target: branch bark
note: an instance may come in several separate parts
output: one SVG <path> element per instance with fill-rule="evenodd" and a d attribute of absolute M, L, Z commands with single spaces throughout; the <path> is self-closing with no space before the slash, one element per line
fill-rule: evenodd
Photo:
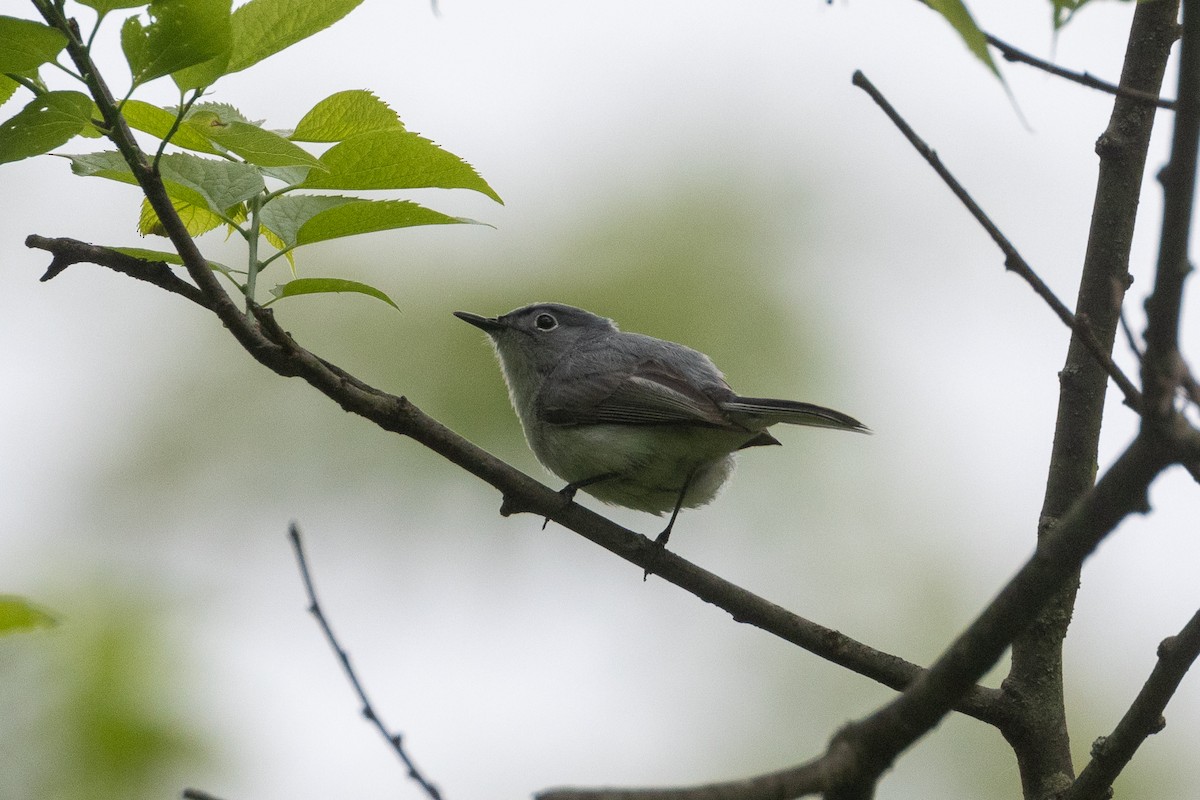
<path fill-rule="evenodd" d="M 1130 286 L 1129 257 L 1156 108 L 1121 93 L 1117 95 L 1108 126 L 1095 145 L 1100 162 L 1091 223 L 1074 316 L 1088 320 L 1088 337 L 1073 334 L 1061 373 L 1057 419 L 1043 504 L 1037 527 L 1039 541 L 1057 525 L 1068 508 L 1091 489 L 1095 476 L 1108 376 L 1094 356 L 1097 345 L 1111 357 L 1126 289 Z M 1002 686 L 1014 712 L 1001 730 L 1016 754 L 1025 799 L 1042 798 L 1059 791 L 1075 779 L 1063 695 L 1062 645 L 1072 616 L 1079 576 L 1070 578 L 1028 629 L 1014 641 L 1010 671 Z M 1141 94 L 1158 95 L 1177 30 L 1178 0 L 1139 4 L 1134 11 L 1120 85 Z"/>

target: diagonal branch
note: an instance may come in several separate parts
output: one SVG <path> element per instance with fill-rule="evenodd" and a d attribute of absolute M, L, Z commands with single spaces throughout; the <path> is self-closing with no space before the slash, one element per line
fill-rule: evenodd
<path fill-rule="evenodd" d="M 1158 662 L 1130 707 L 1109 736 L 1098 739 L 1092 747 L 1092 759 L 1072 785 L 1058 800 L 1105 800 L 1112 784 L 1147 737 L 1159 732 L 1166 724 L 1162 714 L 1167 704 L 1178 688 L 1185 674 L 1200 655 L 1200 611 L 1198 611 L 1177 635 L 1164 640 L 1158 647 Z"/>
<path fill-rule="evenodd" d="M 1023 63 L 1053 75 L 1075 82 L 1084 86 L 1141 103 L 1151 105 L 1170 110 L 1175 109 L 1175 101 L 1162 98 L 1156 94 L 1102 80 L 1086 72 L 1079 72 L 1066 69 L 1021 50 L 985 31 L 984 35 L 988 44 L 1000 51 L 1006 61 Z"/>
<path fill-rule="evenodd" d="M 1170 462 L 1164 455 L 1165 447 L 1151 434 L 1139 435 L 1098 482 L 1041 541 L 1036 551 L 965 631 L 902 694 L 866 718 L 850 723 L 835 735 L 823 757 L 769 776 L 775 787 L 791 787 L 788 792 L 761 794 L 757 797 L 788 798 L 820 793 L 831 800 L 858 800 L 872 796 L 876 782 L 900 753 L 940 722 L 961 696 L 997 662 L 1009 645 L 1106 536 L 1129 514 L 1148 510 L 1147 491 L 1151 482 Z M 749 796 L 736 793 L 738 783 L 671 790 L 641 790 L 583 789 L 561 790 L 539 795 L 539 800 L 736 800 Z"/>
<path fill-rule="evenodd" d="M 402 736 L 389 730 L 370 701 L 352 665 L 348 654 L 336 637 L 318 600 L 298 527 L 293 522 L 289 527 L 289 538 L 295 554 L 309 604 L 308 609 L 318 623 L 327 641 L 335 653 L 362 706 L 362 714 L 383 735 L 406 768 L 408 776 L 418 785 L 431 800 L 442 800 L 440 791 L 417 767 L 404 746 Z"/>
<path fill-rule="evenodd" d="M 1085 342 L 1089 350 L 1123 392 L 1127 404 L 1136 410 L 1141 406 L 1140 393 L 1095 337 L 1086 319 L 1076 317 L 1039 276 L 965 189 L 942 163 L 934 150 L 929 147 L 861 71 L 855 71 L 852 82 L 869 95 L 943 180 L 985 230 L 1005 255 L 1005 267 L 1024 279 L 1060 319 L 1063 323 Z"/>
<path fill-rule="evenodd" d="M 921 667 L 873 648 L 791 613 L 671 553 L 654 547 L 646 537 L 636 534 L 577 504 L 564 505 L 561 495 L 462 438 L 402 397 L 380 391 L 300 346 L 275 320 L 271 311 L 249 303 L 250 317 L 243 314 L 220 286 L 170 203 L 159 175 L 149 167 L 86 52 L 56 8 L 43 8 L 47 21 L 69 35 L 68 51 L 85 76 L 109 127 L 111 137 L 125 157 L 177 249 L 207 306 L 216 314 L 244 348 L 264 366 L 285 377 L 300 377 L 346 410 L 370 420 L 383 429 L 407 436 L 501 491 L 503 498 L 502 513 L 530 512 L 553 520 L 645 570 L 652 564 L 657 575 L 730 613 L 735 620 L 756 626 L 829 660 L 898 690 L 909 685 L 921 675 Z M 983 720 L 994 718 L 997 690 L 977 686 L 963 696 L 958 710 Z"/>

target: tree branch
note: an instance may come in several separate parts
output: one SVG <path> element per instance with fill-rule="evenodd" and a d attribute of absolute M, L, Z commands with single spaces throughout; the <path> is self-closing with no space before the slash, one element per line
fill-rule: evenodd
<path fill-rule="evenodd" d="M 1077 318 L 1042 280 L 965 189 L 941 162 L 935 151 L 929 147 L 861 71 L 855 71 L 852 82 L 869 95 L 942 179 L 1005 254 L 1005 267 L 1025 280 L 1067 327 L 1083 340 L 1096 360 L 1100 363 L 1125 395 L 1127 404 L 1136 410 L 1140 404 L 1140 393 L 1096 339 L 1086 319 Z"/>
<path fill-rule="evenodd" d="M 1095 77 L 1089 73 L 1069 70 L 1034 56 L 1011 45 L 989 33 L 984 32 L 987 43 L 1001 52 L 1002 57 L 1009 62 L 1017 62 L 1026 64 L 1048 73 L 1077 83 L 1082 85 L 1143 104 L 1147 104 L 1170 110 L 1175 109 L 1175 101 L 1159 97 L 1158 94 L 1108 82 Z"/>
<path fill-rule="evenodd" d="M 735 620 L 759 627 L 828 660 L 899 690 L 908 685 L 921 674 L 921 667 L 873 648 L 791 613 L 651 544 L 650 539 L 625 529 L 575 503 L 564 506 L 561 495 L 472 444 L 421 411 L 405 398 L 380 391 L 298 345 L 276 322 L 271 311 L 248 302 L 251 317 L 244 317 L 215 279 L 167 197 L 161 178 L 145 165 L 145 158 L 134 142 L 107 89 L 77 39 L 70 39 L 67 50 L 85 75 L 109 126 L 111 136 L 130 164 L 206 302 L 246 350 L 261 364 L 282 376 L 302 378 L 347 411 L 362 416 L 389 431 L 409 437 L 501 491 L 503 514 L 527 512 L 550 518 L 644 570 L 652 564 L 657 575 L 730 613 Z M 984 720 L 994 717 L 997 690 L 978 687 L 963 698 L 959 711 Z M 71 28 L 52 8 L 46 11 L 48 22 Z"/>
<path fill-rule="evenodd" d="M 1097 739 L 1092 748 L 1092 759 L 1072 786 L 1061 796 L 1060 800 L 1103 800 L 1109 796 L 1110 787 L 1147 737 L 1159 732 L 1166 724 L 1162 714 L 1189 669 L 1200 655 L 1200 611 L 1198 611 L 1177 635 L 1164 640 L 1158 647 L 1158 661 L 1151 674 L 1132 704 L 1110 735 Z"/>
<path fill-rule="evenodd" d="M 1103 539 L 1130 513 L 1147 511 L 1147 491 L 1151 482 L 1170 462 L 1162 455 L 1166 449 L 1153 434 L 1139 435 L 1099 481 L 1041 541 L 1037 550 L 965 631 L 902 694 L 866 718 L 849 724 L 835 735 L 824 755 L 803 765 L 759 778 L 774 787 L 789 787 L 787 792 L 757 794 L 755 798 L 789 798 L 821 793 L 831 800 L 861 800 L 872 796 L 876 782 L 902 751 L 933 728 L 996 662 L 1012 642 Z M 671 790 L 574 789 L 539 795 L 539 800 L 702 800 L 752 797 L 734 793 L 741 782 Z"/>
<path fill-rule="evenodd" d="M 552 788 L 535 794 L 536 800 L 763 800 L 767 798 L 795 798 L 824 792 L 828 785 L 828 773 L 838 771 L 828 756 L 798 766 L 742 780 L 701 785 L 690 787 L 644 788 Z M 849 755 L 849 751 L 839 751 L 844 755 Z"/>
<path fill-rule="evenodd" d="M 81 263 L 97 264 L 179 295 L 203 307 L 212 310 L 209 301 L 197 287 L 179 278 L 165 262 L 145 260 L 124 254 L 110 248 L 95 246 L 71 238 L 48 238 L 31 234 L 25 241 L 26 247 L 46 250 L 52 254 L 52 261 L 40 280 L 44 282 L 52 279 L 74 264 Z"/>
<path fill-rule="evenodd" d="M 370 701 L 351 663 L 347 652 L 338 641 L 318 600 L 297 524 L 293 523 L 289 527 L 289 539 L 293 548 L 309 603 L 308 609 L 320 626 L 325 637 L 337 656 L 344 671 L 362 705 L 362 714 L 382 734 L 406 768 L 408 776 L 433 800 L 442 800 L 439 789 L 423 775 L 405 749 L 401 735 L 390 731 Z"/>
<path fill-rule="evenodd" d="M 1099 165 L 1086 250 L 1083 259 L 1075 308 L 1076 319 L 1087 319 L 1090 337 L 1072 336 L 1059 377 L 1059 397 L 1043 501 L 1036 527 L 1038 540 L 1054 527 L 1075 501 L 1093 487 L 1109 377 L 1093 357 L 1097 347 L 1111 355 L 1127 289 L 1130 285 L 1129 262 L 1156 108 L 1119 93 L 1096 147 Z M 1079 580 L 1070 579 L 1025 632 L 1014 641 L 1009 672 L 1001 686 L 1016 708 L 1002 732 L 1015 753 L 1026 798 L 1048 797 L 1070 783 L 1075 776 L 1063 688 L 1063 645 L 1072 617 Z M 1178 0 L 1139 4 L 1133 12 L 1121 76 L 1121 85 L 1145 94 L 1160 94 L 1170 50 L 1177 36 Z"/>
<path fill-rule="evenodd" d="M 1197 163 L 1197 148 L 1200 143 L 1200 11 L 1195 0 L 1186 0 L 1183 4 L 1183 31 L 1179 71 L 1178 102 L 1170 160 L 1159 176 L 1163 188 L 1164 206 L 1154 290 L 1146 302 L 1147 326 L 1145 337 L 1146 345 L 1142 378 L 1149 413 L 1155 420 L 1171 415 L 1177 392 L 1184 381 L 1186 369 L 1179 351 L 1178 336 L 1183 287 L 1191 267 L 1187 258 L 1193 210 Z"/>

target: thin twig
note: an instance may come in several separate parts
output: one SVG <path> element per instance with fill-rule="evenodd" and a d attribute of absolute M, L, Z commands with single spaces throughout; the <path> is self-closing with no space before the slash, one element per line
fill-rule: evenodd
<path fill-rule="evenodd" d="M 1091 88 L 1169 110 L 1175 110 L 1175 101 L 1163 98 L 1138 90 L 1125 87 L 1102 80 L 1086 72 L 1078 72 L 1066 69 L 1032 55 L 1013 46 L 986 32 L 985 37 L 988 44 L 998 49 L 1006 61 L 1024 63 L 1051 74 Z"/>
<path fill-rule="evenodd" d="M 362 685 L 351 664 L 349 655 L 336 638 L 318 601 L 297 525 L 293 522 L 289 527 L 289 538 L 294 549 L 302 579 L 309 601 L 309 610 L 315 618 L 338 658 L 346 675 L 362 703 L 362 715 L 373 724 L 389 743 L 408 771 L 408 776 L 416 782 L 432 800 L 441 800 L 441 792 L 420 771 L 405 750 L 401 734 L 390 732 L 370 702 Z"/>
<path fill-rule="evenodd" d="M 1025 280 L 1067 327 L 1076 334 L 1124 394 L 1127 405 L 1139 412 L 1141 407 L 1141 393 L 1101 345 L 1085 319 L 1074 315 L 1037 274 L 962 185 L 942 163 L 936 152 L 929 147 L 861 71 L 855 71 L 852 82 L 870 96 L 947 185 L 990 236 L 1005 255 L 1005 267 Z"/>
<path fill-rule="evenodd" d="M 1061 796 L 1060 800 L 1100 800 L 1105 797 L 1111 785 L 1146 739 L 1164 728 L 1163 711 L 1189 669 L 1200 655 L 1200 611 L 1198 611 L 1177 635 L 1164 640 L 1158 648 L 1158 660 L 1148 679 L 1127 711 L 1110 735 L 1098 739 L 1092 748 L 1092 759 L 1072 786 Z"/>
<path fill-rule="evenodd" d="M 221 800 L 218 797 L 202 790 L 191 788 L 187 788 L 183 790 L 182 795 L 183 800 Z"/>

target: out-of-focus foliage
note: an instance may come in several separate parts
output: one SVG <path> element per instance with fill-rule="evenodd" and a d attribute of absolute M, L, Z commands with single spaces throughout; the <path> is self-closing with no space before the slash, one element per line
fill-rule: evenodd
<path fill-rule="evenodd" d="M 185 711 L 189 682 L 195 678 L 176 655 L 167 651 L 167 642 L 146 598 L 121 598 L 100 589 L 64 604 L 73 610 L 53 631 L 31 639 L 7 639 L 0 643 L 0 671 L 5 677 L 0 695 L 0 715 L 7 721 L 0 729 L 0 749 L 7 754 L 0 782 L 0 796 L 40 800 L 147 800 L 177 795 L 182 770 L 202 764 L 206 750 L 194 721 Z"/>
<path fill-rule="evenodd" d="M 53 615 L 20 597 L 0 595 L 0 636 L 20 631 L 25 631 L 54 626 L 58 622 Z"/>

